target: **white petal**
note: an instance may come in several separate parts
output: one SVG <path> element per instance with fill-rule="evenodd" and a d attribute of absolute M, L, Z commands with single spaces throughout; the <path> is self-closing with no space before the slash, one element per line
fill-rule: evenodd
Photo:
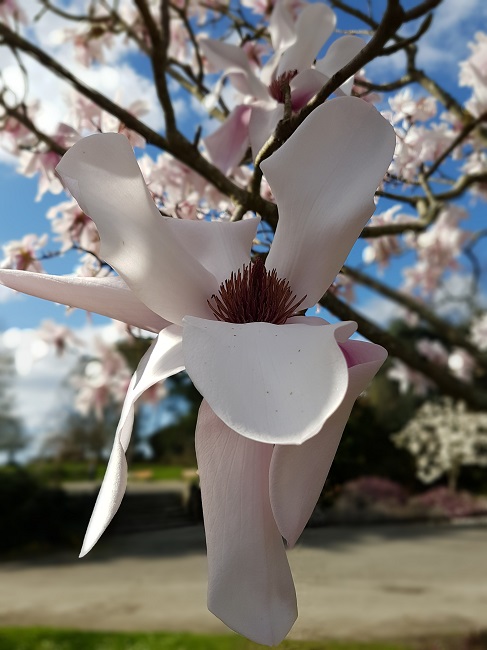
<path fill-rule="evenodd" d="M 295 24 L 293 17 L 288 4 L 279 0 L 275 3 L 269 19 L 269 26 L 268 30 L 271 38 L 272 47 L 274 51 L 278 51 L 288 47 L 293 43 L 296 37 Z"/>
<path fill-rule="evenodd" d="M 81 558 L 92 549 L 107 527 L 120 506 L 127 485 L 127 464 L 125 454 L 129 444 L 134 420 L 134 408 L 136 400 L 149 388 L 158 382 L 184 369 L 181 340 L 181 327 L 172 325 L 160 333 L 140 362 L 129 386 L 118 425 L 110 458 L 105 475 L 87 530 L 80 555 Z"/>
<path fill-rule="evenodd" d="M 272 134 L 278 123 L 284 116 L 284 104 L 268 104 L 257 105 L 253 107 L 249 125 L 249 132 L 252 155 L 254 159 L 268 139 Z"/>
<path fill-rule="evenodd" d="M 121 278 L 115 277 L 98 278 L 69 276 L 56 276 L 25 271 L 7 270 L 0 270 L 0 283 L 18 291 L 44 299 L 107 316 L 135 327 L 156 332 L 167 326 L 168 322 L 152 311 L 128 288 Z"/>
<path fill-rule="evenodd" d="M 196 448 L 201 487 L 207 545 L 209 578 L 208 585 L 208 608 L 230 628 L 256 642 L 267 645 L 275 645 L 281 642 L 292 626 L 297 616 L 295 591 L 281 536 L 274 521 L 269 500 L 269 465 L 272 453 L 272 446 L 245 439 L 227 427 L 213 412 L 207 403 L 203 402 L 200 409 L 196 431 Z"/>
<path fill-rule="evenodd" d="M 311 515 L 322 490 L 351 410 L 356 399 L 367 386 L 387 357 L 387 352 L 380 346 L 366 342 L 353 340 L 343 343 L 342 348 L 350 363 L 354 364 L 349 370 L 349 382 L 347 392 L 342 403 L 335 413 L 326 421 L 318 434 L 300 446 L 276 446 L 272 457 L 270 477 L 270 490 L 273 512 L 280 531 L 290 547 L 296 543 Z"/>
<path fill-rule="evenodd" d="M 189 313 L 205 317 L 210 314 L 206 301 L 217 286 L 215 279 L 193 258 L 187 255 L 173 235 L 167 223 L 172 219 L 161 217 L 148 191 L 129 142 L 124 135 L 109 133 L 89 136 L 76 143 L 65 155 L 56 169 L 84 212 L 94 220 L 100 233 L 102 257 L 122 276 L 129 286 L 146 305 L 169 321 L 179 323 L 185 314 Z"/>
<path fill-rule="evenodd" d="M 217 40 L 200 38 L 199 42 L 202 52 L 208 60 L 215 71 L 220 70 L 224 71 L 225 76 L 228 76 L 233 86 L 244 95 L 248 95 L 260 99 L 264 99 L 268 98 L 268 92 L 266 86 L 257 78 L 252 69 L 248 58 L 244 50 L 240 47 Z"/>
<path fill-rule="evenodd" d="M 248 105 L 238 105 L 231 112 L 223 124 L 203 141 L 209 156 L 209 160 L 225 174 L 228 175 L 235 168 L 239 165 L 249 146 L 249 139 L 248 128 L 252 107 Z"/>
<path fill-rule="evenodd" d="M 300 14 L 295 25 L 296 35 L 295 42 L 284 52 L 279 62 L 276 73 L 277 77 L 288 71 L 296 70 L 299 72 L 310 67 L 318 54 L 325 41 L 330 37 L 334 30 L 336 22 L 335 13 L 326 5 L 318 3 L 306 5 Z"/>
<path fill-rule="evenodd" d="M 219 417 L 230 427 L 245 437 L 267 443 L 300 444 L 318 432 L 324 422 L 339 406 L 347 390 L 348 373 L 345 359 L 337 343 L 349 331 L 349 324 L 328 325 L 324 327 L 313 327 L 302 324 L 275 325 L 263 322 L 236 324 L 186 317 L 184 321 L 183 350 L 187 371 L 196 387 Z"/>
<path fill-rule="evenodd" d="M 269 269 L 276 268 L 279 277 L 288 279 L 296 296 L 308 295 L 303 307 L 313 306 L 326 291 L 342 266 L 352 246 L 375 208 L 373 196 L 391 160 L 395 144 L 394 128 L 372 106 L 357 98 L 343 97 L 326 102 L 313 111 L 284 145 L 261 165 L 273 192 L 279 209 L 279 222 L 266 264 Z"/>
<path fill-rule="evenodd" d="M 210 272 L 217 282 L 218 286 L 234 272 L 245 264 L 249 264 L 252 245 L 261 218 L 257 217 L 236 222 L 217 222 L 182 220 L 174 219 L 168 220 L 167 228 L 188 254 L 198 260 L 201 265 Z M 208 292 L 208 298 L 212 295 Z"/>
<path fill-rule="evenodd" d="M 323 58 L 316 63 L 316 70 L 321 71 L 326 77 L 331 77 L 359 54 L 366 44 L 364 40 L 358 37 L 350 35 L 346 35 L 336 40 L 329 48 Z M 350 94 L 353 83 L 353 77 L 352 77 L 340 87 L 345 94 Z"/>

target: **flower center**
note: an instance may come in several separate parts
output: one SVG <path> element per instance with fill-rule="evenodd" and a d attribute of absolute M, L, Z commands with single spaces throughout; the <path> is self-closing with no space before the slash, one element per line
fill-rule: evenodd
<path fill-rule="evenodd" d="M 284 103 L 285 99 L 286 91 L 288 87 L 290 82 L 297 74 L 298 70 L 291 70 L 282 74 L 271 82 L 268 88 L 269 93 L 273 99 L 274 99 L 279 103 Z"/>
<path fill-rule="evenodd" d="M 213 294 L 207 302 L 217 320 L 234 323 L 266 322 L 278 325 L 284 324 L 294 313 L 307 296 L 297 300 L 287 280 L 278 278 L 276 270 L 268 271 L 261 258 L 257 257 L 254 261 L 235 272 L 220 285 L 218 295 Z"/>

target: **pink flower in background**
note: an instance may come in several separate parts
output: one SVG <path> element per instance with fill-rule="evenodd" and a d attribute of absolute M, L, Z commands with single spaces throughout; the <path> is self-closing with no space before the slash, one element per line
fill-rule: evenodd
<path fill-rule="evenodd" d="M 30 271 L 38 273 L 43 273 L 43 268 L 41 263 L 37 258 L 37 251 L 43 248 L 47 243 L 49 235 L 45 234 L 40 237 L 34 234 L 28 234 L 23 237 L 22 240 L 12 241 L 3 246 L 4 258 L 0 264 L 0 269 L 15 269 L 21 271 Z"/>
<path fill-rule="evenodd" d="M 91 218 L 83 213 L 76 202 L 72 200 L 57 205 L 50 208 L 47 214 L 48 219 L 51 219 L 53 232 L 58 235 L 57 240 L 61 242 L 61 251 L 64 252 L 70 249 L 75 245 L 79 246 L 83 250 L 98 254 L 100 245 L 100 239 L 95 225 Z"/>
<path fill-rule="evenodd" d="M 315 59 L 323 44 L 332 35 L 337 18 L 330 8 L 320 3 L 306 4 L 295 20 L 289 7 L 284 2 L 277 2 L 272 12 L 269 27 L 274 53 L 257 75 L 255 68 L 244 49 L 218 40 L 200 39 L 201 48 L 212 71 L 223 71 L 223 79 L 227 78 L 242 98 L 242 102 L 233 109 L 224 124 L 204 140 L 210 160 L 225 173 L 229 173 L 237 166 L 250 145 L 254 158 L 284 115 L 285 88 L 289 85 L 293 111 L 303 107 L 334 73 L 338 71 L 364 47 L 365 43 L 362 39 L 352 36 L 343 36 L 332 44 L 323 58 L 312 67 Z M 341 88 L 340 94 L 350 94 L 353 80 L 349 79 Z"/>
<path fill-rule="evenodd" d="M 107 315 L 159 333 L 130 381 L 105 478 L 83 543 L 82 556 L 93 547 L 117 510 L 126 488 L 127 468 L 125 454 L 130 438 L 136 401 L 149 387 L 184 368 L 204 398 L 197 423 L 196 442 L 207 539 L 209 579 L 208 605 L 229 627 L 262 644 L 279 644 L 293 624 L 297 614 L 295 592 L 282 538 L 292 547 L 306 524 L 320 493 L 353 404 L 385 359 L 386 350 L 372 343 L 347 340 L 357 326 L 353 323 L 329 324 L 320 319 L 297 316 L 294 312 L 313 306 L 330 286 L 375 206 L 373 197 L 393 155 L 395 132 L 373 107 L 358 99 L 345 97 L 328 102 L 315 110 L 280 149 L 261 165 L 279 209 L 279 224 L 266 262 L 250 262 L 250 252 L 258 224 L 257 218 L 228 223 L 163 218 L 153 202 L 127 140 L 116 134 L 94 135 L 76 144 L 63 159 L 57 170 L 83 211 L 95 220 L 101 239 L 101 255 L 118 273 L 120 278 L 59 278 L 9 271 L 0 272 L 0 282 L 26 292 Z"/>
<path fill-rule="evenodd" d="M 82 343 L 76 336 L 69 327 L 63 325 L 50 320 L 44 320 L 38 330 L 38 334 L 41 340 L 48 344 L 53 346 L 58 356 L 62 356 L 68 348 L 78 348 Z"/>

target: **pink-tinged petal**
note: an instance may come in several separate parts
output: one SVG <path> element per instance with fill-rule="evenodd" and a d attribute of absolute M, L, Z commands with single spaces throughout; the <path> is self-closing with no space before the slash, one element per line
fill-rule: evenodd
<path fill-rule="evenodd" d="M 278 123 L 284 117 L 284 104 L 271 104 L 267 104 L 257 105 L 253 107 L 249 125 L 249 135 L 253 158 L 255 159 L 260 150 L 274 131 Z"/>
<path fill-rule="evenodd" d="M 366 44 L 364 40 L 358 37 L 350 35 L 346 35 L 336 40 L 328 49 L 325 56 L 316 63 L 316 69 L 322 73 L 327 77 L 331 77 L 359 54 Z M 340 87 L 342 93 L 350 95 L 353 84 L 353 77 L 352 77 Z"/>
<path fill-rule="evenodd" d="M 329 79 L 329 78 L 317 70 L 312 68 L 303 71 L 293 78 L 290 83 L 291 99 L 293 110 L 297 111 L 307 104 L 310 99 L 316 94 Z"/>
<path fill-rule="evenodd" d="M 154 203 L 144 181 L 132 149 L 126 137 L 119 134 L 109 133 L 92 135 L 76 143 L 65 155 L 59 164 L 57 170 L 66 186 L 82 208 L 96 223 L 101 239 L 101 255 L 123 278 L 136 295 L 151 309 L 171 322 L 180 323 L 184 315 L 189 313 L 204 317 L 210 314 L 206 300 L 213 287 L 218 286 L 212 275 L 201 266 L 196 259 L 189 257 L 172 233 L 168 222 L 173 220 L 161 216 Z"/>
<path fill-rule="evenodd" d="M 365 389 L 387 357 L 387 351 L 378 345 L 353 339 L 342 344 L 343 352 L 353 367 L 349 367 L 349 384 L 344 400 L 335 413 L 326 421 L 318 434 L 300 446 L 276 446 L 272 458 L 270 476 L 270 493 L 273 512 L 280 531 L 290 547 L 294 546 L 311 515 L 320 495 L 340 441 L 345 426 L 355 401 L 360 394 Z"/>
<path fill-rule="evenodd" d="M 99 278 L 93 277 L 59 276 L 12 270 L 0 270 L 0 284 L 30 295 L 62 304 L 100 314 L 142 329 L 157 332 L 166 327 L 169 323 L 142 303 L 137 297 L 126 285 L 120 277 L 109 277 Z"/>
<path fill-rule="evenodd" d="M 240 164 L 250 144 L 248 130 L 252 107 L 248 105 L 239 105 L 234 108 L 223 124 L 203 141 L 209 156 L 210 161 L 224 173 L 227 175 Z"/>
<path fill-rule="evenodd" d="M 244 95 L 249 95 L 258 99 L 268 99 L 268 92 L 266 86 L 257 78 L 252 69 L 248 58 L 244 50 L 237 46 L 216 40 L 201 38 L 199 42 L 202 52 L 215 71 L 223 70 L 225 75 L 229 78 L 234 88 Z"/>
<path fill-rule="evenodd" d="M 168 220 L 167 228 L 188 254 L 198 260 L 201 265 L 210 272 L 217 282 L 218 286 L 235 271 L 245 265 L 249 264 L 252 245 L 261 218 L 257 217 L 236 222 L 217 222 L 182 220 L 174 219 Z"/>
<path fill-rule="evenodd" d="M 230 628 L 256 642 L 267 645 L 276 645 L 284 639 L 297 617 L 295 590 L 282 539 L 274 520 L 269 500 L 269 468 L 272 452 L 272 446 L 245 439 L 226 426 L 213 412 L 204 400 L 200 409 L 196 431 L 196 448 L 202 495 L 208 558 L 208 608 Z"/>
<path fill-rule="evenodd" d="M 357 98 L 341 97 L 327 102 L 313 111 L 284 145 L 261 165 L 279 207 L 279 222 L 266 264 L 267 269 L 275 268 L 279 276 L 287 279 L 297 296 L 308 295 L 301 307 L 312 307 L 327 290 L 343 264 L 350 250 L 375 208 L 374 194 L 391 160 L 395 145 L 395 134 L 393 128 L 372 106 Z"/>
<path fill-rule="evenodd" d="M 295 26 L 296 37 L 294 42 L 283 54 L 279 62 L 276 72 L 276 77 L 293 70 L 301 71 L 311 66 L 324 43 L 331 35 L 335 29 L 336 19 L 335 13 L 326 5 L 319 3 L 307 5 L 300 13 Z"/>
<path fill-rule="evenodd" d="M 186 317 L 184 321 L 183 350 L 187 371 L 196 387 L 214 411 L 228 426 L 247 438 L 267 443 L 300 444 L 317 433 L 325 421 L 340 405 L 347 389 L 348 379 L 347 364 L 337 342 L 345 340 L 356 325 L 342 324 L 313 327 L 302 324 L 275 325 L 263 322 L 237 324 Z"/>
<path fill-rule="evenodd" d="M 129 386 L 116 433 L 110 458 L 104 478 L 88 527 L 83 543 L 80 555 L 81 558 L 90 551 L 102 535 L 120 506 L 127 485 L 127 464 L 125 454 L 129 444 L 134 420 L 134 408 L 136 400 L 149 388 L 158 382 L 184 369 L 181 340 L 181 327 L 172 325 L 161 332 L 141 360 Z"/>

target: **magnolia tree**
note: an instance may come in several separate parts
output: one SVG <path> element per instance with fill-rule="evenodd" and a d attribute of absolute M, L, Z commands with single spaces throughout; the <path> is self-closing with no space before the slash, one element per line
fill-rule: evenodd
<path fill-rule="evenodd" d="M 291 548 L 306 524 L 322 488 L 353 403 L 390 353 L 395 361 L 390 374 L 405 388 L 444 393 L 476 410 L 487 405 L 485 319 L 481 312 L 482 267 L 477 254 L 485 232 L 469 214 L 470 202 L 486 200 L 487 35 L 476 34 L 469 57 L 459 66 L 458 93 L 449 92 L 418 65 L 418 54 L 442 0 L 382 3 L 382 17 L 342 1 L 262 0 L 222 1 L 111 0 L 66 3 L 54 0 L 0 1 L 0 43 L 4 71 L 0 79 L 1 144 L 18 162 L 18 172 L 38 180 L 38 197 L 68 191 L 47 214 L 49 235 L 31 232 L 5 246 L 0 282 L 16 290 L 104 315 L 155 335 L 128 386 L 108 468 L 83 545 L 82 556 L 94 546 L 118 508 L 126 486 L 126 459 L 137 398 L 157 383 L 185 368 L 203 399 L 195 432 L 208 549 L 209 609 L 233 629 L 263 644 L 279 644 L 296 620 L 296 596 L 283 541 Z M 413 344 L 360 313 L 354 301 L 354 288 L 363 287 L 393 302 L 411 328 L 420 327 L 425 339 Z M 463 285 L 461 319 L 452 319 L 443 307 L 453 272 Z M 403 68 L 385 83 L 367 70 L 370 63 L 402 56 Z M 77 254 L 75 273 L 60 277 L 47 273 L 51 258 L 70 252 Z M 58 90 L 57 113 L 40 100 L 40 77 Z M 384 281 L 384 268 L 402 258 L 402 284 Z M 347 256 L 357 239 L 361 239 L 362 261 Z M 332 325 L 321 317 L 321 308 L 340 320 Z M 134 95 L 134 88 L 144 89 L 148 102 Z M 110 87 L 112 67 L 121 73 Z M 349 339 L 357 327 L 362 338 Z"/>
<path fill-rule="evenodd" d="M 425 483 L 430 483 L 447 474 L 450 489 L 456 490 L 461 467 L 469 465 L 487 466 L 487 414 L 480 412 L 475 413 L 467 411 L 464 402 L 455 403 L 450 397 L 437 402 L 426 402 L 419 408 L 414 417 L 393 439 L 396 445 L 409 451 L 415 457 L 417 477 Z"/>

